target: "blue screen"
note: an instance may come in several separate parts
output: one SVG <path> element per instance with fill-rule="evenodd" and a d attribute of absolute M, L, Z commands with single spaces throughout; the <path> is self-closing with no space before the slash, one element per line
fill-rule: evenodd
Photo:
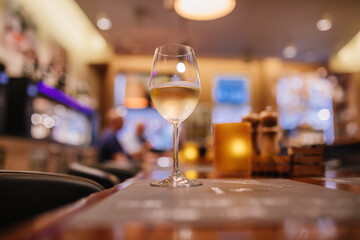
<path fill-rule="evenodd" d="M 216 81 L 213 93 L 213 99 L 218 103 L 239 104 L 243 104 L 248 103 L 249 99 L 247 82 L 245 78 L 240 77 L 236 79 L 231 78 L 227 79 L 228 78 L 220 78 Z"/>
<path fill-rule="evenodd" d="M 146 108 L 144 109 L 127 109 L 127 113 L 124 119 L 125 123 L 119 134 L 119 138 L 124 141 L 127 145 L 131 145 L 131 135 L 135 134 L 137 124 L 140 122 L 144 123 L 145 127 L 145 131 L 144 133 L 145 137 L 151 144 L 154 149 L 163 150 L 168 150 L 173 148 L 172 132 L 172 128 L 170 123 L 160 116 L 156 109 L 152 108 Z"/>

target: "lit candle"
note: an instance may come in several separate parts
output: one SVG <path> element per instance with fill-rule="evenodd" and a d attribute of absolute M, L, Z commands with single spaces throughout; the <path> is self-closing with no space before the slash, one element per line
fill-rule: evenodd
<path fill-rule="evenodd" d="M 221 176 L 251 177 L 251 158 L 252 154 L 251 131 L 251 124 L 247 122 L 242 122 L 240 123 L 213 123 L 213 134 L 214 140 L 213 144 L 214 150 L 214 168 L 216 173 Z"/>

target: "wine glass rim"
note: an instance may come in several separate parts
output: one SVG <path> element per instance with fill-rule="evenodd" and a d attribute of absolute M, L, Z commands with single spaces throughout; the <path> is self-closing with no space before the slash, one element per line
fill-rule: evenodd
<path fill-rule="evenodd" d="M 193 54 L 194 54 L 194 52 L 193 48 L 187 45 L 181 44 L 163 44 L 165 45 L 158 46 L 155 50 L 156 53 L 162 56 L 166 56 L 179 57 L 188 55 Z M 172 46 L 185 47 L 183 48 L 190 50 L 186 53 L 182 54 L 165 54 L 160 52 L 160 49 L 164 47 L 166 47 L 167 46 Z"/>

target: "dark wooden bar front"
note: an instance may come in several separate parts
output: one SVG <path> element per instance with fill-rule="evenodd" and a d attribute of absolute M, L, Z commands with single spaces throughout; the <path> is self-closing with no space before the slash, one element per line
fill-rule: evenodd
<path fill-rule="evenodd" d="M 360 239 L 360 197 L 359 193 L 360 177 L 355 177 L 276 179 L 267 178 L 259 179 L 200 179 L 204 185 L 200 187 L 177 189 L 158 188 L 150 187 L 151 178 L 161 177 L 161 172 L 147 172 L 110 189 L 92 195 L 73 204 L 38 217 L 0 235 L 0 239 L 144 239 L 204 239 L 208 240 L 215 239 Z"/>

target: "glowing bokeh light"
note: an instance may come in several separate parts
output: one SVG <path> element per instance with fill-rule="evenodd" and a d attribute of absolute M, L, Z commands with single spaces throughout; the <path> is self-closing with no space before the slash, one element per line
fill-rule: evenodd
<path fill-rule="evenodd" d="M 31 121 L 33 125 L 39 125 L 41 122 L 41 115 L 37 113 L 33 113 L 31 116 Z"/>
<path fill-rule="evenodd" d="M 45 114 L 41 114 L 41 123 L 44 124 L 46 123 L 44 122 L 48 119 L 46 118 L 49 118 L 49 115 Z"/>
<path fill-rule="evenodd" d="M 227 15 L 232 12 L 236 5 L 236 0 L 175 0 L 174 4 L 174 8 L 177 14 L 185 18 L 193 20 L 202 21 L 211 20 L 223 17 Z"/>
<path fill-rule="evenodd" d="M 196 146 L 186 146 L 184 149 L 184 156 L 187 161 L 192 161 L 190 162 L 196 161 L 199 156 L 199 154 L 198 150 Z"/>
<path fill-rule="evenodd" d="M 330 20 L 327 18 L 323 18 L 319 20 L 316 24 L 317 27 L 319 31 L 327 31 L 331 29 L 332 28 L 332 24 Z"/>
<path fill-rule="evenodd" d="M 44 121 L 44 123 L 43 123 L 46 128 L 51 128 L 55 126 L 55 120 L 53 118 L 49 117 L 47 117 Z"/>
<path fill-rule="evenodd" d="M 61 122 L 61 118 L 60 117 L 56 115 L 55 115 L 50 116 L 53 118 L 55 122 L 55 126 L 58 126 Z"/>
<path fill-rule="evenodd" d="M 231 143 L 229 145 L 231 154 L 237 157 L 240 157 L 246 155 L 246 143 L 241 139 L 233 139 Z"/>
<path fill-rule="evenodd" d="M 321 120 L 326 121 L 330 119 L 330 114 L 331 114 L 329 110 L 325 108 L 318 111 L 318 118 Z"/>
<path fill-rule="evenodd" d="M 31 136 L 35 139 L 42 139 L 46 138 L 49 134 L 49 129 L 46 128 L 42 125 L 33 125 L 31 128 Z"/>
<path fill-rule="evenodd" d="M 184 172 L 184 176 L 189 179 L 197 179 L 198 177 L 198 172 L 194 170 L 187 170 Z"/>
<path fill-rule="evenodd" d="M 116 113 L 121 116 L 123 117 L 127 115 L 128 111 L 126 107 L 122 106 L 120 106 L 116 108 Z"/>
<path fill-rule="evenodd" d="M 29 84 L 27 88 L 27 92 L 28 96 L 33 97 L 35 97 L 36 96 L 38 92 L 37 90 L 37 86 L 34 84 Z"/>
<path fill-rule="evenodd" d="M 170 167 L 171 165 L 171 158 L 167 157 L 160 157 L 159 159 L 158 157 L 157 164 L 160 167 Z"/>
<path fill-rule="evenodd" d="M 4 73 L 0 73 L 0 84 L 5 85 L 9 82 L 9 79 L 7 75 L 5 74 L 7 73 L 2 72 Z"/>
<path fill-rule="evenodd" d="M 99 18 L 97 21 L 97 27 L 102 30 L 110 30 L 112 27 L 112 22 L 109 18 L 101 17 L 103 18 Z"/>
<path fill-rule="evenodd" d="M 290 59 L 290 58 L 294 58 L 297 54 L 297 50 L 296 46 L 292 45 L 290 45 L 286 46 L 283 50 L 283 52 L 282 52 L 284 57 Z"/>
<path fill-rule="evenodd" d="M 178 64 L 177 62 L 176 68 L 179 73 L 184 73 L 186 71 L 186 67 L 184 63 L 183 62 L 179 62 Z"/>
<path fill-rule="evenodd" d="M 67 110 L 66 111 L 66 107 L 60 104 L 58 104 L 54 107 L 54 111 L 56 115 L 61 116 L 65 115 Z"/>

